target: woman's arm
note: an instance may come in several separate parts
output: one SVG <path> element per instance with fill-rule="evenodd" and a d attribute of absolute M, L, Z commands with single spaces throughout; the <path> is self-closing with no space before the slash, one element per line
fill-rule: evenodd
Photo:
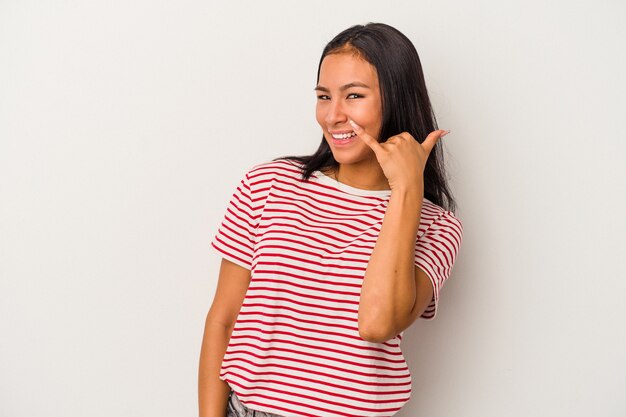
<path fill-rule="evenodd" d="M 380 143 L 355 122 L 349 120 L 358 136 L 373 150 L 392 190 L 379 235 L 368 264 L 361 291 L 358 318 L 359 333 L 363 339 L 373 342 L 383 342 L 393 337 L 409 326 L 427 307 L 426 300 L 432 297 L 432 285 L 428 285 L 427 276 L 415 266 L 415 249 L 424 193 L 424 184 L 423 175 L 428 156 L 439 139 L 450 131 L 437 130 L 430 133 L 421 144 L 407 132 L 403 132 Z"/>
<path fill-rule="evenodd" d="M 416 282 L 415 246 L 421 211 L 423 188 L 416 188 L 393 190 L 387 207 L 379 235 L 367 267 L 361 291 L 359 310 L 359 332 L 364 340 L 375 342 L 383 342 L 395 336 L 411 324 L 417 310 L 427 307 L 422 300 L 426 298 L 429 302 L 431 294 L 421 290 L 418 295 L 418 283 L 423 290 L 423 281 Z M 422 302 L 418 307 L 417 301 Z"/>
<path fill-rule="evenodd" d="M 218 377 L 225 352 L 250 281 L 250 271 L 226 259 L 222 259 L 219 275 L 219 279 L 214 298 L 206 319 L 199 364 L 198 387 L 199 417 L 225 417 L 230 386 Z"/>

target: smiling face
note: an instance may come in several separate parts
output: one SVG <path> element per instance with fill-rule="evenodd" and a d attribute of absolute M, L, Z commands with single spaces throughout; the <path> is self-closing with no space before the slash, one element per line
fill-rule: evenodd
<path fill-rule="evenodd" d="M 369 63 L 351 52 L 342 52 L 327 55 L 323 60 L 320 67 L 319 82 L 315 89 L 317 94 L 316 117 L 317 121 L 321 127 L 335 159 L 341 165 L 348 164 L 363 165 L 378 164 L 374 153 L 368 145 L 356 136 L 349 122 L 350 118 L 373 137 L 378 138 L 382 123 L 382 106 L 376 69 Z"/>

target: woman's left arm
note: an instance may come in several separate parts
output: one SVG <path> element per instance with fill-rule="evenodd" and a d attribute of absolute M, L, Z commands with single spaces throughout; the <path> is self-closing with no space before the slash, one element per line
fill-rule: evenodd
<path fill-rule="evenodd" d="M 363 339 L 372 342 L 383 342 L 392 338 L 410 326 L 427 307 L 433 295 L 433 287 L 425 273 L 415 265 L 415 244 L 420 218 L 423 191 L 418 188 L 392 191 L 380 232 L 367 267 L 361 291 L 359 310 L 359 333 Z"/>
<path fill-rule="evenodd" d="M 411 325 L 415 320 L 427 307 L 433 295 L 433 287 L 425 273 L 415 265 L 415 248 L 424 192 L 423 174 L 426 161 L 432 149 L 440 138 L 450 131 L 440 130 L 431 132 L 421 145 L 407 132 L 391 137 L 385 143 L 380 143 L 352 121 L 350 121 L 356 133 L 373 151 L 391 187 L 391 194 L 379 234 L 367 267 L 361 290 L 358 317 L 358 325 L 359 333 L 364 340 L 375 342 L 383 342 L 393 337 Z"/>

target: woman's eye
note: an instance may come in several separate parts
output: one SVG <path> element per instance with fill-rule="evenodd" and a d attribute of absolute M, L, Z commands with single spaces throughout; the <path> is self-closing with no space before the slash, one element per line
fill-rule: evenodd
<path fill-rule="evenodd" d="M 359 94 L 355 93 L 352 93 L 348 95 L 347 98 L 350 99 L 362 98 L 363 96 Z M 327 95 L 319 95 L 316 97 L 320 100 L 330 100 L 330 97 Z"/>

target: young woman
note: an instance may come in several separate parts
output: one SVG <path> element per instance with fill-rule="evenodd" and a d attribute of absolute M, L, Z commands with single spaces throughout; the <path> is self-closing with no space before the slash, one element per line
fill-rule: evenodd
<path fill-rule="evenodd" d="M 411 376 L 400 346 L 403 333 L 417 318 L 434 319 L 442 286 L 450 274 L 462 241 L 462 222 L 453 214 L 455 203 L 446 183 L 440 140 L 448 131 L 436 129 L 418 55 L 409 39 L 389 25 L 370 23 L 349 28 L 338 35 L 325 47 L 318 68 L 316 117 L 324 136 L 315 154 L 278 158 L 249 168 L 231 198 L 224 220 L 210 245 L 223 257 L 215 296 L 207 317 L 200 360 L 199 381 L 200 417 L 248 416 L 392 416 L 411 398 Z"/>

